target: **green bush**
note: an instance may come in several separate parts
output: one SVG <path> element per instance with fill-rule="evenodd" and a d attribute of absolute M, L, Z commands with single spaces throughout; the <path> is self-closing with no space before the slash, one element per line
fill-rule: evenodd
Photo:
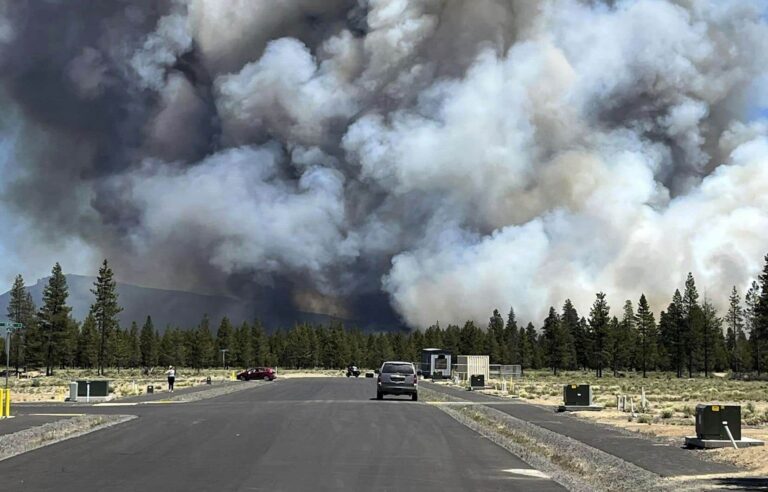
<path fill-rule="evenodd" d="M 669 419 L 673 417 L 673 411 L 668 409 L 663 411 L 661 416 L 662 416 L 663 419 Z"/>
<path fill-rule="evenodd" d="M 637 423 L 649 424 L 649 426 L 652 422 L 652 416 L 645 414 L 641 414 L 638 418 Z"/>
<path fill-rule="evenodd" d="M 39 379 L 34 379 L 32 382 L 31 386 L 36 388 L 41 386 L 41 383 Z"/>

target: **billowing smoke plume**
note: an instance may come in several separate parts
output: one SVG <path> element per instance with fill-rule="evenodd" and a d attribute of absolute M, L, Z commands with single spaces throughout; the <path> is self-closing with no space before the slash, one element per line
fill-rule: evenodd
<path fill-rule="evenodd" d="M 3 136 L 12 147 L 4 178 L 4 203 L 25 226 L 15 246 L 34 252 L 43 244 L 60 254 L 80 243 L 111 259 L 123 279 L 153 285 L 251 295 L 263 286 L 282 293 L 275 302 L 353 317 L 386 312 L 390 305 L 409 326 L 487 318 L 492 309 L 514 307 L 523 318 L 539 319 L 545 309 L 570 297 L 584 310 L 599 289 L 616 302 L 645 293 L 658 309 L 689 271 L 716 302 L 735 284 L 742 289 L 756 273 L 768 248 L 768 20 L 764 1 L 675 0 L 577 1 L 511 0 L 247 0 L 0 2 L 0 72 Z"/>

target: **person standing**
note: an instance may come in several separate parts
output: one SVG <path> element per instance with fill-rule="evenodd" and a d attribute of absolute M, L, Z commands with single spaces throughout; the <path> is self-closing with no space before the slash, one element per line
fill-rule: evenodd
<path fill-rule="evenodd" d="M 166 372 L 168 383 L 169 392 L 173 392 L 174 391 L 174 387 L 176 372 L 174 366 L 169 366 L 169 368 Z"/>

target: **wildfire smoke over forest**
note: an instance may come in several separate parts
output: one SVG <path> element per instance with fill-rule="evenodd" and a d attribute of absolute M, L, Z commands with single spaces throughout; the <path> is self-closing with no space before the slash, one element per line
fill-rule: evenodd
<path fill-rule="evenodd" d="M 463 0 L 108 1 L 0 1 L 0 169 L 3 173 L 1 222 L 11 223 L 20 268 L 44 272 L 55 260 L 75 265 L 87 257 L 108 257 L 122 280 L 158 286 L 246 295 L 257 286 L 271 286 L 297 308 L 357 316 L 360 311 L 392 308 L 409 326 L 487 318 L 492 309 L 514 306 L 522 318 L 543 319 L 547 307 L 570 297 L 582 311 L 601 290 L 615 303 L 645 293 L 654 307 L 661 307 L 690 272 L 717 303 L 725 303 L 732 284 L 743 289 L 757 273 L 768 250 L 768 25 L 765 2 L 742 0 L 539 1 Z"/>

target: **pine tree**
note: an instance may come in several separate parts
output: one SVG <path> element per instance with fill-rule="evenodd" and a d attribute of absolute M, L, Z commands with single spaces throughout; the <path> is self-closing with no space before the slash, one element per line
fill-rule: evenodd
<path fill-rule="evenodd" d="M 235 347 L 233 361 L 239 366 L 249 366 L 252 362 L 254 357 L 253 352 L 253 344 L 251 327 L 244 321 L 235 333 Z"/>
<path fill-rule="evenodd" d="M 493 364 L 503 364 L 504 354 L 503 350 L 504 346 L 503 336 L 504 332 L 504 321 L 498 310 L 494 309 L 493 313 L 489 320 L 486 338 L 487 345 L 486 350 L 490 357 L 490 362 Z"/>
<path fill-rule="evenodd" d="M 568 347 L 567 367 L 574 368 L 583 367 L 587 367 L 586 346 L 586 334 L 582 329 L 578 313 L 570 299 L 566 299 L 562 308 L 561 323 L 566 339 L 566 344 Z"/>
<path fill-rule="evenodd" d="M 596 294 L 596 299 L 590 311 L 589 327 L 593 345 L 593 362 L 596 372 L 596 377 L 602 377 L 602 371 L 608 358 L 609 326 L 610 321 L 609 316 L 609 308 L 604 293 L 600 292 Z"/>
<path fill-rule="evenodd" d="M 105 366 L 108 362 L 110 354 L 108 352 L 110 337 L 119 327 L 119 314 L 122 310 L 118 303 L 118 294 L 116 290 L 116 283 L 113 277 L 113 273 L 105 258 L 99 271 L 94 287 L 91 291 L 96 297 L 90 311 L 94 318 L 99 336 L 98 374 L 103 376 Z"/>
<path fill-rule="evenodd" d="M 653 314 L 650 309 L 645 296 L 641 293 L 636 316 L 636 322 L 638 335 L 639 357 L 640 367 L 643 374 L 643 378 L 647 378 L 647 369 L 655 367 L 657 351 L 657 344 L 656 325 Z"/>
<path fill-rule="evenodd" d="M 542 353 L 541 346 L 539 343 L 539 338 L 533 324 L 530 321 L 526 327 L 526 338 L 528 343 L 526 349 L 530 350 L 530 358 L 529 367 L 533 369 L 538 369 L 542 367 Z"/>
<path fill-rule="evenodd" d="M 264 329 L 260 321 L 256 320 L 251 328 L 251 332 L 253 360 L 249 361 L 248 365 L 252 364 L 257 366 L 261 366 L 267 364 L 267 356 L 269 352 L 270 343 L 264 331 Z"/>
<path fill-rule="evenodd" d="M 147 316 L 146 320 L 141 330 L 140 339 L 141 365 L 147 370 L 155 365 L 157 360 L 158 348 L 155 343 L 155 330 L 151 316 Z"/>
<path fill-rule="evenodd" d="M 232 326 L 228 318 L 225 316 L 221 321 L 217 331 L 215 346 L 215 350 L 217 358 L 217 366 L 219 363 L 223 367 L 228 367 L 228 362 L 227 364 L 228 357 L 231 359 L 234 346 L 234 335 Z M 226 355 L 222 356 L 222 349 L 227 351 Z"/>
<path fill-rule="evenodd" d="M 35 313 L 36 309 L 30 293 L 26 288 L 22 276 L 18 274 L 9 294 L 9 303 L 7 309 L 8 320 L 22 324 L 22 330 L 14 330 L 11 340 L 11 355 L 10 362 L 15 368 L 17 372 L 22 365 L 39 362 L 40 341 Z"/>
<path fill-rule="evenodd" d="M 685 348 L 685 354 L 689 377 L 693 377 L 693 373 L 697 369 L 702 343 L 702 324 L 703 318 L 700 307 L 698 303 L 698 294 L 692 274 L 689 272 L 688 276 L 685 283 L 685 290 L 683 296 L 683 313 L 685 321 L 685 330 L 683 339 L 683 343 Z"/>
<path fill-rule="evenodd" d="M 134 320 L 127 335 L 127 343 L 129 356 L 128 357 L 128 366 L 132 368 L 140 367 L 141 359 L 141 351 L 139 334 L 139 330 L 136 322 Z"/>
<path fill-rule="evenodd" d="M 760 354 L 760 348 L 758 344 L 759 336 L 758 308 L 760 296 L 760 285 L 754 280 L 750 286 L 745 296 L 745 308 L 744 313 L 745 323 L 745 327 L 749 333 L 750 354 L 750 358 L 752 362 L 749 369 L 753 369 L 760 373 L 760 365 L 757 358 Z"/>
<path fill-rule="evenodd" d="M 542 329 L 542 333 L 544 340 L 544 352 L 549 367 L 553 370 L 553 374 L 557 375 L 562 363 L 562 351 L 560 346 L 562 342 L 560 322 L 559 316 L 553 307 L 550 307 L 548 315 L 544 322 Z"/>
<path fill-rule="evenodd" d="M 762 271 L 758 278 L 761 288 L 759 296 L 757 299 L 755 312 L 756 316 L 755 321 L 755 365 L 758 377 L 764 364 L 763 358 L 765 353 L 762 349 L 764 340 L 768 331 L 768 254 L 764 259 L 765 263 Z"/>
<path fill-rule="evenodd" d="M 520 356 L 519 337 L 519 330 L 516 319 L 515 313 L 513 308 L 510 309 L 504 331 L 504 335 L 505 357 L 504 364 L 518 364 Z"/>
<path fill-rule="evenodd" d="M 461 330 L 460 339 L 460 353 L 470 355 L 485 353 L 485 337 L 483 332 L 471 321 L 467 321 Z"/>
<path fill-rule="evenodd" d="M 608 335 L 606 340 L 608 361 L 613 371 L 614 377 L 618 377 L 618 370 L 621 364 L 622 354 L 624 348 L 622 340 L 622 324 L 615 315 L 613 316 L 609 322 L 608 331 Z"/>
<path fill-rule="evenodd" d="M 52 275 L 43 292 L 43 305 L 38 315 L 41 326 L 42 338 L 42 351 L 46 368 L 46 376 L 53 375 L 53 366 L 59 359 L 60 352 L 59 347 L 66 331 L 71 309 L 66 303 L 68 292 L 67 282 L 60 265 L 56 263 L 52 270 Z"/>
<path fill-rule="evenodd" d="M 98 356 L 98 341 L 94 317 L 90 313 L 84 321 L 81 328 L 78 340 L 77 362 L 80 367 L 90 369 L 96 365 Z"/>
<path fill-rule="evenodd" d="M 64 329 L 57 348 L 59 360 L 58 361 L 59 365 L 62 369 L 67 367 L 72 368 L 76 365 L 79 333 L 80 328 L 76 320 L 74 320 L 71 316 L 67 318 Z"/>

